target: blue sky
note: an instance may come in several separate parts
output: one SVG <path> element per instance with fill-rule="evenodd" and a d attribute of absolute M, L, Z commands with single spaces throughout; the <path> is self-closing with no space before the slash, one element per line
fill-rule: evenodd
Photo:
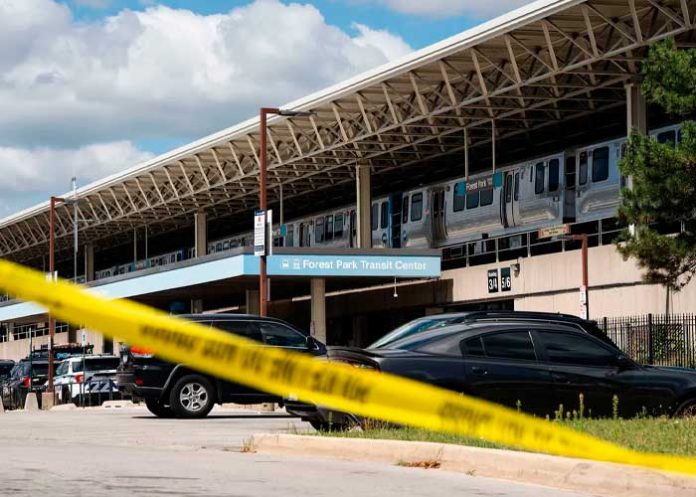
<path fill-rule="evenodd" d="M 252 117 L 262 105 L 281 105 L 406 55 L 523 4 L 528 0 L 338 0 L 145 0 L 1 0 L 0 11 L 0 151 L 0 218 L 66 191 L 70 177 L 76 176 L 81 186 L 134 165 L 169 150 Z"/>
<path fill-rule="evenodd" d="M 318 8 L 329 23 L 340 27 L 347 32 L 353 23 L 357 22 L 378 29 L 386 29 L 401 36 L 416 49 L 421 48 L 463 31 L 479 22 L 488 15 L 473 15 L 429 16 L 401 14 L 380 3 L 360 0 L 299 0 L 299 3 L 309 3 Z M 164 0 L 160 1 L 136 0 L 116 0 L 103 2 L 104 8 L 89 7 L 76 0 L 62 0 L 63 3 L 69 4 L 77 18 L 92 20 L 117 13 L 124 8 L 142 10 L 149 5 L 160 4 L 179 9 L 186 9 L 202 14 L 212 14 L 225 13 L 236 7 L 248 4 L 248 0 Z M 95 0 L 94 4 L 87 0 L 88 5 L 102 4 L 101 0 Z"/>

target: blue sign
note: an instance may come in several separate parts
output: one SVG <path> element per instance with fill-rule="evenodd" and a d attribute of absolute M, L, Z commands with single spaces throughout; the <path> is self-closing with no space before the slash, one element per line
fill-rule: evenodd
<path fill-rule="evenodd" d="M 268 259 L 268 274 L 274 276 L 305 276 L 340 277 L 393 277 L 402 278 L 413 277 L 418 278 L 439 277 L 441 273 L 440 257 L 434 256 L 366 256 L 344 255 L 276 255 Z"/>

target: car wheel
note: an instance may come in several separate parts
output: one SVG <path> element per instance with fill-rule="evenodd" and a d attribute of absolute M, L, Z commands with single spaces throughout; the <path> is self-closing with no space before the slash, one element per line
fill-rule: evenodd
<path fill-rule="evenodd" d="M 158 417 L 163 418 L 171 418 L 175 416 L 175 414 L 171 408 L 166 406 L 158 400 L 152 399 L 147 399 L 145 402 L 147 409 L 153 414 Z"/>
<path fill-rule="evenodd" d="M 203 418 L 210 412 L 214 405 L 214 390 L 212 385 L 209 380 L 202 376 L 196 375 L 190 375 L 182 378 L 175 384 L 170 394 L 170 404 L 171 408 L 178 417 L 185 418 Z"/>
<path fill-rule="evenodd" d="M 690 399 L 680 405 L 676 412 L 676 416 L 686 418 L 696 419 L 696 399 Z"/>

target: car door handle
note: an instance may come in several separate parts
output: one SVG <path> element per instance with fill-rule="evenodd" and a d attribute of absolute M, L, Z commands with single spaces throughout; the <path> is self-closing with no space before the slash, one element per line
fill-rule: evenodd
<path fill-rule="evenodd" d="M 482 376 L 487 374 L 487 369 L 486 369 L 482 367 L 472 367 L 472 372 L 477 375 Z"/>

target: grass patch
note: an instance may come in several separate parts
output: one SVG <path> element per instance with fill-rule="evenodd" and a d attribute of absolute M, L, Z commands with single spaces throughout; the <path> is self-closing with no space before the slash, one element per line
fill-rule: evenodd
<path fill-rule="evenodd" d="M 676 419 L 661 417 L 660 418 L 612 419 L 582 419 L 555 421 L 560 424 L 594 436 L 635 450 L 678 455 L 696 456 L 696 419 Z M 508 448 L 485 440 L 407 427 L 393 427 L 378 423 L 370 423 L 364 431 L 356 430 L 345 432 L 322 432 L 317 435 L 344 438 L 380 439 L 408 441 L 423 441 L 439 443 L 455 444 L 486 448 Z"/>

